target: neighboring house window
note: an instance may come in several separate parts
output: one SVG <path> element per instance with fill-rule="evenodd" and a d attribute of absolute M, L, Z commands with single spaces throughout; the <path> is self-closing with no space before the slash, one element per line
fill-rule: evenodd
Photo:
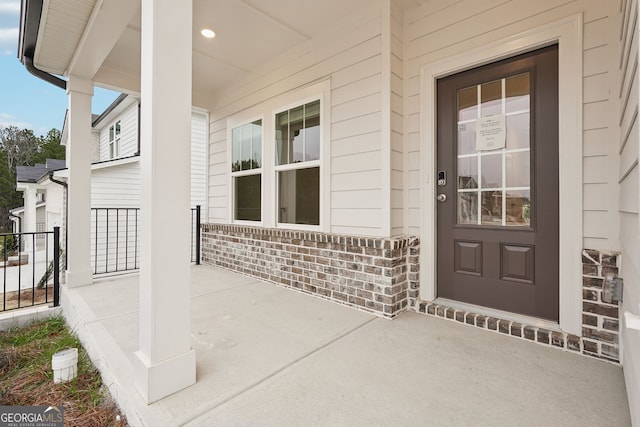
<path fill-rule="evenodd" d="M 232 128 L 232 160 L 231 171 L 233 190 L 233 216 L 234 220 L 255 221 L 261 221 L 262 215 L 262 119 Z"/>
<path fill-rule="evenodd" d="M 275 168 L 277 179 L 277 217 L 278 223 L 320 225 L 320 152 L 321 148 L 320 137 L 320 101 L 318 100 L 278 113 L 275 118 L 276 164 Z"/>
<path fill-rule="evenodd" d="M 117 158 L 120 154 L 120 145 L 121 125 L 121 121 L 119 120 L 109 128 L 109 154 L 111 159 Z"/>

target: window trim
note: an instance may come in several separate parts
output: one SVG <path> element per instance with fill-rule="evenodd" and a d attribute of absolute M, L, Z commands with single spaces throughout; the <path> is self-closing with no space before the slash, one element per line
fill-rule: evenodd
<path fill-rule="evenodd" d="M 107 138 L 108 142 L 109 158 L 111 160 L 119 158 L 120 154 L 121 143 L 122 133 L 122 119 L 117 119 L 108 127 Z M 116 126 L 118 123 L 120 126 L 120 131 L 116 137 Z M 113 140 L 111 139 L 112 129 L 114 137 Z"/>
<path fill-rule="evenodd" d="M 226 222 L 232 224 L 309 231 L 329 232 L 331 227 L 330 214 L 330 184 L 331 120 L 331 79 L 326 78 L 264 100 L 226 117 L 226 162 L 225 166 L 227 205 L 225 209 L 227 213 Z M 321 116 L 320 127 L 320 159 L 312 162 L 317 162 L 320 169 L 320 208 L 319 219 L 320 225 L 312 226 L 300 224 L 277 223 L 277 172 L 275 168 L 275 117 L 278 113 L 315 100 L 320 100 L 320 112 Z M 232 128 L 254 120 L 263 119 L 263 142 L 262 153 L 263 157 L 262 178 L 262 222 L 233 220 L 233 180 L 231 174 L 232 152 Z M 282 165 L 283 168 L 290 165 Z M 311 167 L 309 162 L 306 166 Z"/>
<path fill-rule="evenodd" d="M 273 202 L 272 213 L 274 220 L 274 226 L 278 228 L 311 231 L 324 231 L 323 224 L 324 192 L 326 187 L 324 186 L 325 176 L 325 156 L 324 158 L 325 145 L 330 145 L 330 140 L 325 140 L 325 128 L 327 122 L 324 93 L 320 92 L 306 97 L 301 97 L 279 108 L 272 110 L 271 114 L 272 124 L 272 130 L 274 133 L 272 150 L 274 155 L 273 164 Z M 294 163 L 289 163 L 282 165 L 276 165 L 275 150 L 275 119 L 278 114 L 316 101 L 320 101 L 320 123 L 319 125 L 320 137 L 319 159 Z M 279 205 L 279 182 L 278 180 L 279 172 L 303 169 L 314 168 L 319 167 L 319 224 L 315 225 L 280 222 L 278 213 Z"/>
<path fill-rule="evenodd" d="M 246 116 L 245 118 L 229 119 L 227 123 L 227 172 L 229 175 L 229 204 L 228 208 L 229 212 L 229 221 L 233 224 L 253 226 L 263 226 L 265 218 L 265 166 L 266 162 L 265 155 L 265 120 L 263 114 L 256 116 Z M 233 159 L 233 130 L 237 128 L 254 122 L 259 120 L 262 122 L 261 143 L 262 162 L 260 168 L 236 171 L 232 171 Z M 235 178 L 252 175 L 261 175 L 260 220 L 258 221 L 235 219 Z"/>
<path fill-rule="evenodd" d="M 583 250 L 582 167 L 582 111 L 583 107 L 582 88 L 583 47 L 582 42 L 583 20 L 581 14 L 575 14 L 479 47 L 471 48 L 454 56 L 423 65 L 420 69 L 420 131 L 421 137 L 420 200 L 421 276 L 420 299 L 434 301 L 437 296 L 436 290 L 435 203 L 436 187 L 432 178 L 435 172 L 435 85 L 436 79 L 451 74 L 556 43 L 559 47 L 559 186 L 560 201 L 559 222 L 559 295 L 560 301 L 559 322 L 555 327 L 564 331 L 579 335 L 582 329 L 582 265 L 579 255 Z M 534 325 L 537 320 L 514 314 L 513 319 Z M 544 327 L 550 326 L 543 322 Z"/>

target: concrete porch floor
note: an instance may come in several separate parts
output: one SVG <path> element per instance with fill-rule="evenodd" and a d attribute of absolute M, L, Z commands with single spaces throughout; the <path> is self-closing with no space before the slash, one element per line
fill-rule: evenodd
<path fill-rule="evenodd" d="M 71 327 L 77 332 L 131 425 L 158 426 L 413 426 L 512 426 L 630 426 L 630 418 L 621 366 L 619 366 L 440 319 L 408 312 L 391 321 L 211 266 L 193 266 L 191 284 L 192 344 L 197 356 L 197 384 L 148 406 L 143 402 L 133 383 L 133 354 L 138 348 L 138 275 L 104 278 L 89 286 L 62 290 L 63 311 Z M 188 283 L 176 283 L 176 292 L 187 291 Z"/>

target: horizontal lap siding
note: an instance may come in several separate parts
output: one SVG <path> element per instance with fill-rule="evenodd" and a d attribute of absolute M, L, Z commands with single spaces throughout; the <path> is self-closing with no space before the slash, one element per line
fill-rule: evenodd
<path fill-rule="evenodd" d="M 191 122 L 191 206 L 194 207 L 198 205 L 202 206 L 202 210 L 206 210 L 207 202 L 207 198 L 206 194 L 207 188 L 207 114 L 193 111 Z M 206 212 L 202 212 L 203 218 L 206 218 Z"/>
<path fill-rule="evenodd" d="M 583 33 L 584 63 L 583 95 L 584 103 L 584 159 L 584 245 L 596 249 L 613 249 L 616 239 L 617 210 L 612 208 L 615 204 L 617 182 L 615 162 L 616 145 L 612 143 L 616 134 L 613 125 L 616 121 L 610 90 L 615 80 L 613 37 L 616 17 L 611 17 L 610 3 L 593 0 L 542 0 L 533 2 L 525 0 L 492 0 L 480 1 L 466 0 L 455 2 L 435 0 L 405 15 L 404 37 L 406 41 L 405 58 L 406 120 L 407 185 L 408 230 L 410 234 L 419 234 L 420 214 L 419 158 L 421 145 L 429 142 L 420 140 L 420 68 L 425 65 L 541 26 L 578 13 L 583 13 L 584 21 Z"/>
<path fill-rule="evenodd" d="M 390 178 L 391 236 L 398 236 L 406 233 L 404 212 L 405 206 L 404 202 L 405 174 L 403 141 L 404 135 L 404 76 L 403 27 L 404 23 L 402 12 L 393 0 L 391 4 L 390 49 L 391 75 L 391 97 L 390 101 L 391 115 L 391 153 L 390 160 L 391 174 Z"/>
<path fill-rule="evenodd" d="M 620 24 L 618 61 L 620 81 L 619 86 L 616 90 L 620 103 L 619 126 L 619 164 L 618 177 L 620 188 L 618 207 L 620 214 L 620 239 L 624 260 L 621 273 L 625 280 L 623 310 L 640 316 L 640 199 L 640 176 L 638 163 L 640 147 L 639 131 L 637 122 L 639 85 L 638 80 L 638 7 L 637 0 L 620 0 Z M 640 424 L 640 340 L 638 333 L 625 328 L 622 321 L 622 330 L 624 370 L 631 415 L 633 424 Z"/>
<path fill-rule="evenodd" d="M 208 172 L 209 176 L 208 211 L 208 222 L 219 223 L 225 223 L 229 221 L 228 214 L 228 183 L 229 177 L 228 173 L 227 158 L 226 124 L 224 119 L 220 119 L 210 124 L 209 160 L 209 168 Z"/>
<path fill-rule="evenodd" d="M 138 107 L 136 102 L 119 115 L 117 119 L 110 122 L 100 131 L 100 161 L 110 160 L 109 151 L 109 129 L 117 120 L 121 121 L 120 157 L 126 157 L 133 156 L 138 150 Z"/>
<path fill-rule="evenodd" d="M 611 35 L 613 31 L 615 17 L 592 15 L 591 21 L 585 19 L 583 45 L 585 52 L 584 57 L 591 55 L 593 62 L 585 61 L 583 72 L 583 109 L 584 147 L 583 156 L 584 248 L 607 249 L 612 248 L 611 238 L 615 238 L 617 226 L 616 211 L 612 208 L 615 204 L 616 192 L 614 191 L 617 178 L 615 172 L 615 145 L 610 142 L 614 134 L 610 128 L 615 119 L 612 106 L 615 105 L 610 97 L 614 83 L 611 65 L 602 67 L 602 64 L 612 64 L 614 57 Z M 598 144 L 598 150 L 589 151 L 589 144 Z"/>
<path fill-rule="evenodd" d="M 330 217 L 331 231 L 369 235 L 383 235 L 385 230 L 382 212 L 384 204 L 382 167 L 383 96 L 381 89 L 383 76 L 381 60 L 381 32 L 380 9 L 377 5 L 370 5 L 325 35 L 323 40 L 314 40 L 297 47 L 281 58 L 255 71 L 254 77 L 238 88 L 219 94 L 217 107 L 212 108 L 209 153 L 209 222 L 229 223 L 229 166 L 227 162 L 227 118 L 278 96 L 322 79 L 331 78 L 330 108 L 331 158 L 324 162 L 325 172 L 331 172 Z M 273 206 L 273 201 L 265 202 L 263 206 Z M 378 199 L 368 200 L 375 193 Z M 363 201 L 359 205 L 353 201 Z"/>
<path fill-rule="evenodd" d="M 140 171 L 138 162 L 126 164 L 125 165 L 109 167 L 92 171 L 91 184 L 91 208 L 128 208 L 140 206 Z"/>

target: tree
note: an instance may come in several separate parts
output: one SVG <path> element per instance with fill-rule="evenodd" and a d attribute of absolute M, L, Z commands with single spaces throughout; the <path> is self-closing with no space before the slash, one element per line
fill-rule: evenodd
<path fill-rule="evenodd" d="M 8 165 L 7 156 L 4 150 L 0 150 L 0 232 L 10 232 L 12 222 L 9 217 L 9 210 L 19 206 L 22 204 L 22 198 L 20 193 L 15 190 L 15 171 L 11 170 Z"/>
<path fill-rule="evenodd" d="M 32 165 L 31 161 L 39 149 L 38 139 L 30 129 L 20 129 L 14 126 L 0 127 L 0 143 L 3 150 L 6 155 L 7 164 L 10 170 L 15 171 L 15 166 L 21 165 Z"/>
<path fill-rule="evenodd" d="M 16 166 L 29 166 L 38 163 L 45 163 L 46 159 L 65 159 L 65 147 L 60 145 L 61 132 L 56 129 L 52 129 L 44 136 L 36 137 L 31 129 L 20 129 L 14 126 L 8 126 L 0 128 L 0 232 L 6 232 L 10 231 L 11 220 L 9 218 L 9 210 L 22 205 L 23 201 L 21 193 L 16 191 Z"/>
<path fill-rule="evenodd" d="M 49 130 L 46 136 L 40 136 L 38 139 L 38 152 L 33 156 L 32 161 L 34 164 L 41 163 L 45 163 L 46 159 L 65 159 L 66 153 L 66 147 L 60 144 L 61 136 L 61 132 L 55 128 L 50 130 Z"/>

